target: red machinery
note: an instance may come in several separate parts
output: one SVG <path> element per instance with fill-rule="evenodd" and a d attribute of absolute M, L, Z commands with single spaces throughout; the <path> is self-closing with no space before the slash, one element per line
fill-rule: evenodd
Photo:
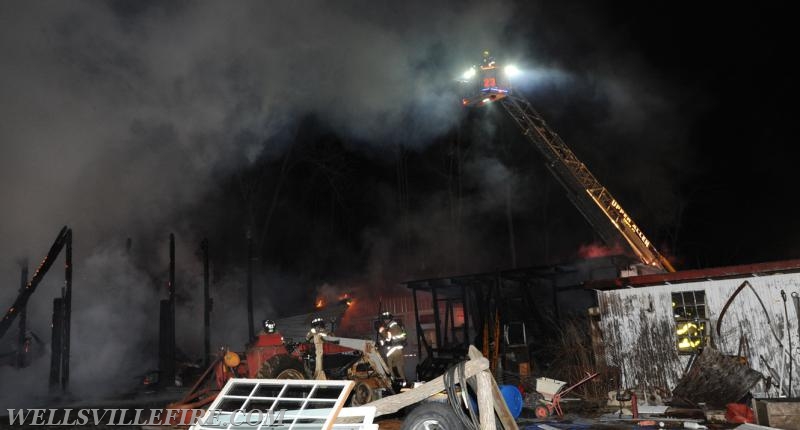
<path fill-rule="evenodd" d="M 315 367 L 314 344 L 308 342 L 295 344 L 285 342 L 279 333 L 261 333 L 242 355 L 229 350 L 221 350 L 220 355 L 202 375 L 184 398 L 167 406 L 168 409 L 194 409 L 206 406 L 212 402 L 229 378 L 294 379 L 312 379 Z M 386 394 L 393 394 L 395 389 L 389 368 L 381 357 L 373 342 L 367 340 L 332 337 L 325 337 L 323 344 L 323 361 L 322 368 L 330 379 L 347 379 L 356 381 L 350 403 L 355 406 L 367 403 Z M 174 425 L 186 425 L 190 423 L 173 422 Z"/>

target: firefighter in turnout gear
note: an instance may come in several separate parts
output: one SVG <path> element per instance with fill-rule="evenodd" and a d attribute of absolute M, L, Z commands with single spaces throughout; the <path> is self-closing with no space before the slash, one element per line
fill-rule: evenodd
<path fill-rule="evenodd" d="M 264 328 L 259 336 L 258 343 L 259 345 L 264 346 L 282 345 L 284 343 L 284 339 L 282 335 L 278 332 L 276 321 L 268 319 L 263 322 Z"/>
<path fill-rule="evenodd" d="M 407 342 L 407 333 L 401 322 L 394 319 L 393 315 L 387 311 L 383 311 L 380 316 L 380 324 L 378 330 L 378 342 L 386 358 L 387 364 L 396 378 L 401 380 L 405 383 L 406 380 L 404 370 L 404 347 Z"/>
<path fill-rule="evenodd" d="M 328 332 L 325 321 L 322 317 L 317 317 L 312 320 L 311 324 L 311 328 L 308 333 L 306 337 L 307 341 L 313 341 L 314 335 L 318 334 L 322 336 L 332 336 L 332 333 Z"/>

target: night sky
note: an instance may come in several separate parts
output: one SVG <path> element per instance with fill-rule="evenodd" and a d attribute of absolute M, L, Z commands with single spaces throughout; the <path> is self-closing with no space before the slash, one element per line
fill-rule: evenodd
<path fill-rule="evenodd" d="M 796 50 L 789 6 L 763 3 L 747 6 L 638 2 L 405 2 L 380 5 L 370 2 L 275 2 L 36 1 L 0 3 L 0 200 L 3 210 L 0 226 L 0 306 L 14 301 L 21 261 L 38 262 L 63 224 L 73 227 L 76 246 L 76 364 L 73 376 L 99 379 L 138 369 L 151 343 L 155 302 L 164 295 L 168 233 L 177 235 L 183 348 L 191 351 L 198 343 L 199 241 L 211 240 L 215 304 L 214 343 L 243 344 L 245 332 L 240 316 L 248 231 L 256 247 L 257 313 L 282 316 L 306 310 L 318 293 L 330 290 L 389 295 L 402 280 L 505 268 L 561 263 L 579 258 L 600 241 L 541 163 L 542 159 L 498 106 L 464 111 L 454 79 L 489 48 L 499 61 L 514 62 L 525 72 L 517 87 L 620 202 L 659 249 L 681 269 L 799 258 L 800 206 L 795 203 L 794 121 L 798 91 L 792 56 Z M 61 275 L 51 275 L 32 302 L 34 330 L 47 333 L 50 298 L 57 294 Z M 99 372 L 89 364 L 97 358 L 125 358 Z M 118 340 L 121 333 L 138 333 L 134 340 Z"/>

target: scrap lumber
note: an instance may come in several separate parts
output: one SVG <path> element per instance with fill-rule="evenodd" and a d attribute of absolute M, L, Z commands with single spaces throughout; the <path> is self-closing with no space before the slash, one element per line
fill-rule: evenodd
<path fill-rule="evenodd" d="M 677 400 L 687 400 L 694 403 L 704 403 L 717 407 L 724 407 L 729 403 L 735 402 L 745 396 L 749 391 L 762 377 L 760 373 L 752 369 L 746 364 L 741 363 L 737 358 L 724 355 L 711 346 L 705 348 L 692 365 L 690 369 L 677 384 L 673 391 L 673 398 Z"/>

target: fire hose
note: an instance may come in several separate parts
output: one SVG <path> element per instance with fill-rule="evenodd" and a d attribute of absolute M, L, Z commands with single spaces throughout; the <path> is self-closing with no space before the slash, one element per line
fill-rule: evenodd
<path fill-rule="evenodd" d="M 463 425 L 463 428 L 469 430 L 478 430 L 480 427 L 479 421 L 468 398 L 467 381 L 465 377 L 465 362 L 462 362 L 449 368 L 443 376 L 443 381 L 447 394 L 448 401 L 451 407 Z M 460 397 L 456 392 L 455 387 L 456 383 L 460 385 L 461 391 Z M 464 412 L 461 406 L 462 401 L 469 413 L 469 416 Z"/>

